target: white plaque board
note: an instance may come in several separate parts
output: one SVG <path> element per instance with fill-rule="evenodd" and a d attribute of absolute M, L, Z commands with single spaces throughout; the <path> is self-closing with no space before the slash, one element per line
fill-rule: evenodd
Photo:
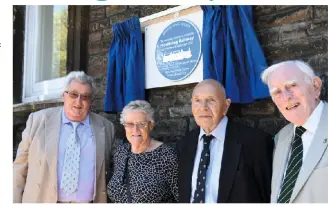
<path fill-rule="evenodd" d="M 156 48 L 159 42 L 159 39 L 161 35 L 167 31 L 163 31 L 175 22 L 180 21 L 187 21 L 193 24 L 198 30 L 201 36 L 202 34 L 203 12 L 202 10 L 180 17 L 155 24 L 150 25 L 145 28 L 145 61 L 146 89 L 169 86 L 178 85 L 188 84 L 203 81 L 203 71 L 202 52 L 198 63 L 191 73 L 182 78 L 175 80 L 170 79 L 166 77 L 159 70 L 158 66 L 158 56 L 156 61 Z M 181 47 L 173 54 L 169 52 L 163 54 L 166 58 L 170 55 L 175 55 L 181 51 L 182 52 L 186 53 L 188 46 Z"/>

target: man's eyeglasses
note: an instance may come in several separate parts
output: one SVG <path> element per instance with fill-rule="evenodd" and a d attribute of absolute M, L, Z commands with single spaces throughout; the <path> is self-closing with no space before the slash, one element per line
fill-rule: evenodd
<path fill-rule="evenodd" d="M 126 122 L 123 124 L 125 128 L 132 129 L 136 126 L 137 129 L 142 129 L 147 127 L 149 122 L 145 122 L 135 123 Z"/>
<path fill-rule="evenodd" d="M 64 92 L 68 94 L 70 98 L 74 99 L 78 99 L 76 98 L 80 97 L 80 99 L 86 101 L 86 100 L 90 100 L 91 99 L 91 95 L 85 94 L 81 94 L 74 92 L 73 92 L 66 91 Z"/>

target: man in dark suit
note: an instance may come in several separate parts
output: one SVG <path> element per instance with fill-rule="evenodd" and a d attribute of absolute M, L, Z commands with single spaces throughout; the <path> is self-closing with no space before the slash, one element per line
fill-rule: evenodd
<path fill-rule="evenodd" d="M 232 100 L 226 98 L 225 91 L 222 85 L 214 79 L 209 79 L 201 82 L 195 87 L 192 96 L 192 112 L 196 122 L 199 127 L 188 133 L 186 137 L 178 142 L 179 162 L 179 178 L 178 176 L 180 203 L 225 203 L 229 202 L 252 203 L 261 203 L 270 202 L 273 146 L 273 140 L 271 136 L 257 129 L 234 123 L 225 116 Z"/>

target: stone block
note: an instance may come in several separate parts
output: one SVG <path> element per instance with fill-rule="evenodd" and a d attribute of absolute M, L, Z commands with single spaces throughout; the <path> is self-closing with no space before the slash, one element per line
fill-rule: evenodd
<path fill-rule="evenodd" d="M 279 30 L 280 30 L 281 40 L 283 41 L 296 39 L 299 40 L 308 36 L 307 31 L 307 23 L 303 22 L 299 22 L 299 23 L 286 24 L 281 26 Z"/>
<path fill-rule="evenodd" d="M 177 106 L 169 108 L 169 111 L 170 117 L 174 118 L 175 117 L 179 117 L 190 116 L 192 115 L 191 106 L 192 105 L 187 105 L 183 106 Z"/>
<path fill-rule="evenodd" d="M 91 5 L 90 8 L 92 10 L 99 9 L 105 7 L 104 5 Z"/>
<path fill-rule="evenodd" d="M 158 121 L 155 122 L 155 126 L 153 130 L 154 133 L 159 133 L 163 132 L 167 133 L 171 136 L 175 136 L 179 135 L 184 136 L 186 132 L 187 128 L 187 124 L 185 120 L 182 118 L 171 118 L 169 119 Z"/>
<path fill-rule="evenodd" d="M 314 17 L 317 18 L 321 19 L 327 17 L 328 17 L 328 6 L 326 5 L 317 6 L 319 5 L 315 6 L 313 6 L 314 10 Z"/>
<path fill-rule="evenodd" d="M 168 7 L 165 5 L 150 5 L 146 6 L 142 8 L 140 8 L 141 14 L 140 12 L 140 17 L 143 17 L 151 15 L 155 13 L 156 13 L 166 10 Z"/>
<path fill-rule="evenodd" d="M 88 47 L 88 51 L 90 56 L 91 55 L 98 54 L 104 52 L 108 52 L 109 50 L 110 45 L 112 41 L 111 39 L 106 39 L 108 40 L 104 40 L 96 42 L 89 42 Z"/>
<path fill-rule="evenodd" d="M 246 104 L 242 106 L 241 110 L 241 114 L 242 116 L 251 115 L 262 115 L 264 116 L 269 115 L 273 115 L 275 112 L 275 106 L 273 102 L 271 101 L 256 101 L 251 104 Z"/>
<path fill-rule="evenodd" d="M 169 118 L 170 116 L 168 108 L 169 107 L 163 106 L 159 105 L 161 106 L 152 105 L 152 106 L 155 110 L 155 114 L 154 115 L 155 121 L 161 121 L 161 120 Z"/>
<path fill-rule="evenodd" d="M 106 17 L 109 17 L 119 13 L 124 12 L 127 8 L 127 6 L 121 5 L 109 5 L 111 6 L 106 6 Z"/>
<path fill-rule="evenodd" d="M 193 131 L 191 130 L 195 129 L 199 127 L 196 122 L 194 117 L 193 116 L 189 118 L 189 131 Z"/>
<path fill-rule="evenodd" d="M 103 8 L 95 9 L 91 9 L 90 12 L 90 19 L 91 23 L 93 21 L 100 20 L 105 18 L 105 8 L 101 7 Z"/>
<path fill-rule="evenodd" d="M 89 66 L 107 66 L 108 56 L 108 54 L 107 53 L 103 53 L 101 54 L 100 54 L 89 56 L 88 63 Z M 91 75 L 94 76 L 96 75 Z"/>
<path fill-rule="evenodd" d="M 93 99 L 92 103 L 91 104 L 91 111 L 95 112 L 100 111 L 104 111 L 104 97 L 100 98 L 97 98 Z"/>
<path fill-rule="evenodd" d="M 119 23 L 127 20 L 130 19 L 135 16 L 139 16 L 139 12 L 137 11 L 131 11 L 127 12 L 128 11 L 121 13 L 117 15 L 111 16 L 110 19 L 110 25 L 114 25 L 115 23 Z"/>
<path fill-rule="evenodd" d="M 308 24 L 307 29 L 308 34 L 314 36 L 320 36 L 322 35 L 327 37 L 328 39 L 328 16 L 327 18 L 315 20 Z"/>
<path fill-rule="evenodd" d="M 154 89 L 153 91 L 157 90 L 157 91 L 153 93 L 149 93 L 151 94 L 146 96 L 149 96 L 149 101 L 151 105 L 169 106 L 173 106 L 174 105 L 176 101 L 176 97 L 174 91 L 170 88 L 163 88 L 160 90 Z"/>
<path fill-rule="evenodd" d="M 109 39 L 107 38 L 112 39 L 113 39 L 113 33 L 112 28 L 106 28 L 102 30 L 103 39 Z"/>
<path fill-rule="evenodd" d="M 267 14 L 271 14 L 275 12 L 276 12 L 276 8 L 275 6 L 261 5 L 256 5 L 258 6 L 253 6 L 253 14 L 254 12 L 256 16 L 261 16 Z"/>
<path fill-rule="evenodd" d="M 103 112 L 99 112 L 99 116 L 100 115 L 111 121 L 113 123 L 119 124 L 119 114 L 117 113 L 111 113 Z"/>
<path fill-rule="evenodd" d="M 274 44 L 279 42 L 279 36 L 280 36 L 279 32 L 279 28 L 275 27 L 274 28 L 259 30 L 261 31 L 257 31 L 257 35 L 260 45 L 267 45 Z M 256 27 L 255 29 L 257 29 Z"/>
<path fill-rule="evenodd" d="M 275 135 L 281 129 L 286 125 L 288 124 L 288 120 L 287 122 L 284 118 L 271 117 L 267 117 L 269 118 L 263 118 L 259 120 L 259 123 L 258 128 L 262 129 L 262 130 L 267 132 L 271 134 L 271 135 Z"/>
<path fill-rule="evenodd" d="M 232 118 L 231 118 L 233 122 L 240 123 L 238 124 L 246 125 L 246 126 L 254 128 L 255 127 L 255 123 L 254 119 L 252 119 L 248 117 L 241 118 L 239 117 L 234 117 Z"/>
<path fill-rule="evenodd" d="M 311 6 L 294 6 L 288 8 L 282 9 L 272 14 L 265 15 L 261 16 L 256 16 L 255 21 L 256 27 L 259 28 L 271 28 L 279 26 L 286 24 L 289 24 L 295 22 L 301 22 L 299 21 L 306 22 L 313 19 L 312 18 L 312 11 L 313 11 Z"/>
<path fill-rule="evenodd" d="M 309 58 L 308 62 L 312 67 L 314 69 L 315 73 L 320 74 L 324 73 L 328 71 L 328 53 L 323 53 L 325 54 L 317 54 Z"/>
<path fill-rule="evenodd" d="M 89 32 L 93 32 L 97 31 L 102 30 L 105 28 L 109 28 L 111 24 L 110 23 L 109 19 L 102 19 L 104 20 L 100 20 L 89 24 Z"/>
<path fill-rule="evenodd" d="M 183 105 L 190 104 L 191 102 L 192 93 L 194 88 L 196 84 L 195 82 L 194 84 L 190 84 L 181 86 L 179 86 L 175 89 L 176 97 L 176 104 L 179 105 Z"/>
<path fill-rule="evenodd" d="M 328 41 L 326 38 L 320 37 L 310 37 L 300 40 L 293 40 L 284 42 L 279 44 L 263 46 L 263 49 L 266 59 L 270 61 L 279 61 L 295 59 L 301 59 L 305 60 L 318 53 L 326 53 L 327 51 L 328 45 Z"/>
<path fill-rule="evenodd" d="M 89 64 L 88 69 L 88 73 L 90 76 L 103 75 L 107 75 L 107 66 L 103 66 L 99 65 L 91 66 Z"/>
<path fill-rule="evenodd" d="M 103 38 L 102 37 L 103 32 L 102 31 L 99 31 L 95 32 L 89 33 L 89 42 L 94 42 L 99 41 Z"/>
<path fill-rule="evenodd" d="M 324 72 L 326 73 L 320 75 L 320 77 L 322 81 L 322 88 L 320 98 L 322 100 L 328 101 L 328 71 Z"/>
<path fill-rule="evenodd" d="M 106 87 L 104 87 L 103 82 L 103 78 L 104 80 L 105 76 L 96 76 L 98 77 L 94 77 L 95 85 L 96 85 L 95 92 L 95 97 L 104 97 L 105 95 L 105 91 Z"/>

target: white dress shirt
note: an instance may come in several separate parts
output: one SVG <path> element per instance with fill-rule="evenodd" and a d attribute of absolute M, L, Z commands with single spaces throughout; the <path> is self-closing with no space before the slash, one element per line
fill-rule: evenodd
<path fill-rule="evenodd" d="M 71 194 L 67 196 L 61 188 L 62 172 L 63 172 L 65 152 L 66 148 L 66 142 L 73 129 L 71 122 L 68 118 L 63 109 L 62 115 L 62 119 L 60 131 L 59 143 L 58 152 L 57 169 L 58 201 L 67 202 L 71 201 L 82 202 L 88 202 L 92 200 L 94 196 L 95 174 L 96 156 L 95 158 L 96 147 L 89 114 L 87 116 L 81 123 L 77 129 L 77 131 L 80 141 L 81 146 L 80 167 L 78 187 L 76 191 Z"/>
<path fill-rule="evenodd" d="M 306 129 L 301 138 L 302 138 L 303 150 L 303 157 L 302 159 L 303 163 L 307 154 L 312 141 L 320 120 L 324 105 L 322 101 L 320 101 L 320 102 L 310 116 L 302 126 L 303 127 Z M 284 176 L 285 176 L 286 171 L 288 164 L 286 163 L 285 167 Z M 293 134 L 295 137 L 295 128 L 298 126 L 294 124 L 294 130 Z M 284 179 L 285 178 L 283 177 L 280 184 L 280 188 L 282 185 L 282 183 Z M 289 156 L 290 157 L 291 154 L 291 150 L 289 153 Z M 278 195 L 279 198 L 280 191 L 277 193 Z M 289 159 L 289 158 L 288 159 L 287 161 L 288 163 Z"/>
<path fill-rule="evenodd" d="M 307 120 L 302 126 L 306 129 L 301 138 L 302 138 L 303 148 L 303 161 L 304 161 L 310 146 L 316 130 L 318 126 L 320 120 L 324 105 L 322 101 L 320 101 L 320 102 Z M 295 129 L 297 126 L 298 125 L 294 125 L 294 136 L 295 134 Z"/>
<path fill-rule="evenodd" d="M 210 143 L 210 162 L 209 166 L 207 170 L 206 178 L 205 197 L 205 203 L 217 203 L 218 196 L 219 182 L 220 172 L 221 168 L 221 164 L 223 152 L 226 129 L 228 119 L 225 115 L 217 126 L 210 134 L 214 136 Z M 193 198 L 196 188 L 197 177 L 199 164 L 200 159 L 203 148 L 203 140 L 201 137 L 206 133 L 201 127 L 198 141 L 197 150 L 195 155 L 193 171 L 192 176 L 192 190 L 190 202 L 192 202 Z"/>

